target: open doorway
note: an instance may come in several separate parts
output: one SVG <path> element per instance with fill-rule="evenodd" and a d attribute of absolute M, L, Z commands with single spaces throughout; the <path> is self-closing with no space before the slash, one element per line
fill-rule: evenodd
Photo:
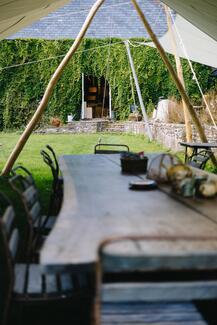
<path fill-rule="evenodd" d="M 109 105 L 110 101 L 109 96 L 109 85 L 107 81 L 106 81 L 104 77 L 98 78 L 94 76 L 84 76 L 83 79 L 83 101 L 84 113 L 83 118 L 105 118 L 109 117 Z"/>

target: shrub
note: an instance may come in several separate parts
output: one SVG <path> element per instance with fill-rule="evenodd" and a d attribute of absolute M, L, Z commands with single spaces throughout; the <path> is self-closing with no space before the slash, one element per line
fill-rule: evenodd
<path fill-rule="evenodd" d="M 0 68 L 27 62 L 41 60 L 40 62 L 7 69 L 0 70 L 0 129 L 11 128 L 19 128 L 27 124 L 42 97 L 48 82 L 62 58 L 61 56 L 67 52 L 73 41 L 69 40 L 60 40 L 56 41 L 31 39 L 25 40 L 4 40 L 0 42 Z M 112 93 L 112 104 L 118 119 L 126 119 L 130 113 L 129 106 L 134 103 L 130 78 L 130 68 L 124 44 L 112 44 L 121 41 L 115 38 L 111 40 L 110 54 L 108 57 L 109 47 L 104 46 L 109 43 L 111 39 L 85 39 L 77 52 L 69 63 L 55 88 L 44 115 L 41 123 L 47 123 L 52 116 L 57 116 L 63 121 L 67 121 L 67 114 L 73 114 L 75 119 L 79 119 L 81 104 L 81 78 L 82 72 L 86 75 L 93 75 L 98 78 L 107 77 Z M 156 50 L 152 48 L 142 46 L 131 49 L 136 68 L 144 102 L 150 112 L 160 96 L 168 97 L 173 96 L 180 100 L 178 92 Z M 187 91 L 194 103 L 199 103 L 201 97 L 196 85 L 192 78 L 191 72 L 186 61 L 182 59 Z M 209 80 L 210 68 L 195 63 L 194 67 L 204 91 L 210 89 L 215 86 L 215 82 Z M 43 60 L 49 57 L 56 57 L 51 60 Z M 139 104 L 134 86 L 135 98 Z"/>

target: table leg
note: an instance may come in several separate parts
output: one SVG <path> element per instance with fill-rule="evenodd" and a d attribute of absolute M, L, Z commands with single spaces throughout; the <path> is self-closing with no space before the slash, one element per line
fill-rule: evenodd
<path fill-rule="evenodd" d="M 192 152 L 190 156 L 188 156 L 187 162 L 191 162 L 193 157 L 196 155 L 197 155 L 197 149 L 199 148 L 192 148 Z"/>
<path fill-rule="evenodd" d="M 188 160 L 187 149 L 187 145 L 185 148 L 185 164 L 186 164 Z"/>

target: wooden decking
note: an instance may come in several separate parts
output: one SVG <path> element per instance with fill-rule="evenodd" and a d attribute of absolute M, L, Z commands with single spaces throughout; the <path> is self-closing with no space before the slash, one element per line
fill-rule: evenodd
<path fill-rule="evenodd" d="M 203 325 L 207 324 L 203 319 L 201 315 L 198 311 L 194 304 L 190 303 L 126 303 L 114 304 L 111 303 L 102 305 L 102 325 L 166 325 Z"/>
<path fill-rule="evenodd" d="M 114 303 L 103 304 L 102 309 L 101 325 L 203 325 L 207 324 L 212 325 L 216 325 L 216 314 L 215 309 L 216 302 L 209 303 L 208 302 L 209 308 L 204 308 L 204 305 L 199 312 L 194 304 L 184 303 L 130 303 L 112 304 Z M 38 311 L 34 310 L 26 314 L 25 310 L 23 310 L 23 316 L 21 322 L 18 322 L 15 314 L 12 321 L 7 325 L 83 325 L 87 325 L 90 314 L 91 307 L 90 302 L 81 301 L 76 304 L 70 303 L 66 306 L 57 305 L 49 306 L 48 305 L 46 311 L 38 307 Z M 209 313 L 208 321 L 204 320 L 203 315 Z M 53 313 L 53 317 L 49 316 Z"/>

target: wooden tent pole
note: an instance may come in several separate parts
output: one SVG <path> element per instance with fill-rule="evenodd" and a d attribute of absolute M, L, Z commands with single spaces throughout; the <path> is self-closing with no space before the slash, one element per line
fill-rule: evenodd
<path fill-rule="evenodd" d="M 174 32 L 172 28 L 172 22 L 169 10 L 167 6 L 165 4 L 164 7 L 166 15 L 167 20 L 168 30 L 170 34 L 173 49 L 173 53 L 175 58 L 177 74 L 181 83 L 182 83 L 184 90 L 185 88 L 185 83 L 183 73 L 182 65 L 181 60 L 178 54 L 177 43 L 175 37 Z M 185 102 L 182 97 L 183 110 L 184 114 L 185 125 L 186 131 L 186 138 L 187 142 L 192 142 L 192 131 L 190 115 L 186 106 Z"/>
<path fill-rule="evenodd" d="M 61 76 L 64 70 L 71 58 L 78 48 L 84 36 L 94 17 L 98 10 L 105 0 L 96 0 L 89 13 L 84 23 L 73 44 L 62 61 L 61 62 L 51 78 L 48 84 L 42 99 L 37 109 L 17 143 L 9 157 L 2 171 L 2 175 L 7 175 L 10 171 L 32 132 L 37 124 L 40 120 L 43 113 L 47 105 L 52 94 L 54 88 Z"/>
<path fill-rule="evenodd" d="M 147 31 L 159 52 L 160 55 L 165 64 L 166 65 L 171 77 L 175 83 L 178 90 L 186 105 L 193 122 L 195 125 L 198 131 L 200 138 L 202 142 L 208 142 L 208 141 L 203 128 L 189 99 L 184 88 L 170 62 L 164 50 L 153 31 L 152 30 L 141 9 L 136 0 L 131 0 L 137 12 Z M 213 164 L 217 166 L 217 163 L 215 158 L 213 154 L 211 157 Z"/>

